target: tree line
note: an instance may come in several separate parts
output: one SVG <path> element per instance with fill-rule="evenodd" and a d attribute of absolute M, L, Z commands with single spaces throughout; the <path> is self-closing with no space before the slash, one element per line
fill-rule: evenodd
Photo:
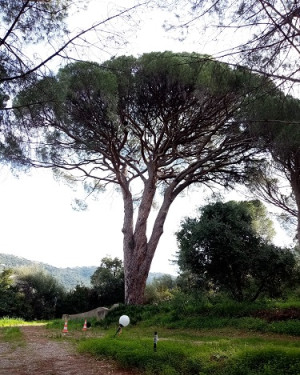
<path fill-rule="evenodd" d="M 106 257 L 101 260 L 101 264 L 96 270 L 91 277 L 91 286 L 87 286 L 82 284 L 78 284 L 70 290 L 66 290 L 61 282 L 54 276 L 45 270 L 38 267 L 32 266 L 13 268 L 4 268 L 0 274 L 0 318 L 8 316 L 13 317 L 22 318 L 26 320 L 39 320 L 46 319 L 61 318 L 64 313 L 73 314 L 85 312 L 101 306 L 109 307 L 116 303 L 124 304 L 124 271 L 122 259 Z M 171 298 L 171 290 L 175 288 L 176 283 L 175 278 L 168 275 L 163 275 L 155 277 L 150 281 L 145 294 L 145 303 L 153 303 Z"/>
<path fill-rule="evenodd" d="M 28 320 L 61 318 L 62 314 L 67 313 L 79 313 L 93 309 L 102 306 L 110 306 L 115 303 L 119 303 L 124 301 L 124 278 L 122 261 L 118 259 L 103 258 L 100 265 L 91 277 L 91 288 L 78 283 L 72 290 L 66 290 L 56 277 L 38 267 L 33 267 L 5 268 L 0 274 L 0 316 L 19 317 Z"/>
<path fill-rule="evenodd" d="M 268 218 L 265 206 L 258 200 L 251 201 L 235 201 L 223 202 L 219 201 L 207 204 L 199 209 L 199 217 L 184 219 L 176 235 L 179 249 L 175 260 L 179 268 L 179 274 L 176 278 L 169 275 L 164 275 L 153 280 L 146 286 L 143 297 L 143 304 L 154 304 L 176 300 L 181 295 L 199 296 L 203 299 L 229 298 L 238 302 L 253 302 L 259 299 L 272 298 L 272 299 L 285 298 L 299 295 L 300 279 L 300 270 L 299 253 L 273 245 L 272 240 L 274 233 L 272 221 Z M 56 278 L 42 270 L 29 268 L 4 269 L 0 275 L 0 316 L 20 317 L 28 320 L 60 318 L 64 314 L 80 313 L 102 306 L 110 307 L 114 303 L 125 303 L 124 270 L 122 259 L 105 257 L 91 277 L 91 287 L 77 285 L 72 291 L 66 291 Z"/>

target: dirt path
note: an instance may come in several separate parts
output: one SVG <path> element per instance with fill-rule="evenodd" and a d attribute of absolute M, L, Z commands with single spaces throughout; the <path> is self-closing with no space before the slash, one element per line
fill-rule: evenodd
<path fill-rule="evenodd" d="M 25 345 L 17 345 L 13 343 L 0 342 L 0 375 L 99 375 L 132 375 L 135 373 L 119 369 L 114 362 L 106 360 L 97 360 L 92 357 L 76 353 L 75 348 L 71 342 L 67 340 L 54 340 L 49 337 L 49 332 L 42 326 L 28 326 L 21 327 L 26 343 Z"/>

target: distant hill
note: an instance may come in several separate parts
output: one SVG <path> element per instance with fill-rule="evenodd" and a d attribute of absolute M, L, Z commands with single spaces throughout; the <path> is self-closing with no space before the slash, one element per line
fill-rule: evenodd
<path fill-rule="evenodd" d="M 96 266 L 73 267 L 61 268 L 55 267 L 45 263 L 34 261 L 29 260 L 24 258 L 12 255 L 0 253 L 0 273 L 4 268 L 35 267 L 39 268 L 49 273 L 53 276 L 64 286 L 66 290 L 70 290 L 74 288 L 79 284 L 89 287 L 91 286 L 90 279 L 93 274 L 98 267 Z M 159 278 L 165 274 L 161 273 L 150 273 L 148 278 L 147 283 L 151 283 L 155 278 Z"/>
<path fill-rule="evenodd" d="M 81 284 L 86 286 L 90 286 L 90 278 L 97 268 L 96 266 L 84 267 L 73 267 L 61 268 L 55 267 L 45 263 L 33 261 L 20 257 L 12 255 L 0 253 L 0 272 L 5 268 L 3 267 L 9 268 L 30 267 L 34 266 L 42 269 L 46 271 L 56 278 L 67 290 L 73 289 L 76 285 Z"/>

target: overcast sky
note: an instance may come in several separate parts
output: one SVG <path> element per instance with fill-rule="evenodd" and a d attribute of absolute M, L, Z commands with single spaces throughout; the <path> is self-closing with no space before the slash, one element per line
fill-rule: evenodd
<path fill-rule="evenodd" d="M 41 261 L 58 267 L 99 265 L 102 258 L 107 255 L 122 258 L 122 235 L 123 207 L 121 198 L 118 193 L 111 190 L 99 195 L 97 201 L 90 200 L 87 211 L 76 212 L 72 207 L 73 198 L 80 196 L 69 187 L 54 180 L 49 170 L 35 170 L 26 175 L 22 175 L 18 178 L 13 177 L 7 169 L 2 166 L 0 176 L 0 208 L 1 212 L 0 219 L 1 234 L 0 241 L 0 252 L 16 255 L 32 260 Z M 177 248 L 174 234 L 179 228 L 182 218 L 189 215 L 196 215 L 196 209 L 203 201 L 203 196 L 199 193 L 194 192 L 185 194 L 177 199 L 172 206 L 166 223 L 165 230 L 153 262 L 151 271 L 176 273 L 176 267 L 170 265 L 170 259 L 174 259 Z"/>

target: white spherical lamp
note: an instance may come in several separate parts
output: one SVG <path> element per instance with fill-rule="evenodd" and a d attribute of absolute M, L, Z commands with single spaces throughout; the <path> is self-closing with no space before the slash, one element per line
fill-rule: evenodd
<path fill-rule="evenodd" d="M 122 315 L 119 320 L 119 324 L 124 327 L 126 327 L 130 322 L 130 320 L 128 316 L 126 315 Z"/>

